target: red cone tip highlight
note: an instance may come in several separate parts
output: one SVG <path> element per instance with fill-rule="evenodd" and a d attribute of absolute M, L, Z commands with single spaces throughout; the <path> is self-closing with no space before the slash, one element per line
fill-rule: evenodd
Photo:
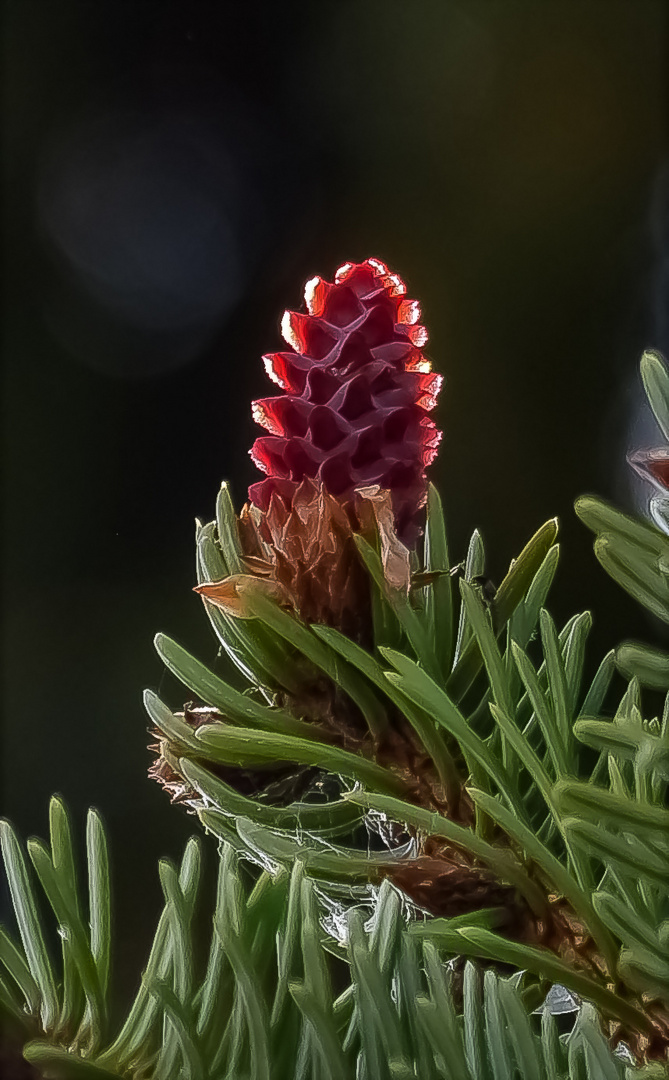
<path fill-rule="evenodd" d="M 346 505 L 352 506 L 354 488 L 374 484 L 391 491 L 397 532 L 406 543 L 414 542 L 420 531 L 421 512 L 426 500 L 426 468 L 435 458 L 441 434 L 429 414 L 435 406 L 442 382 L 421 350 L 429 337 L 421 323 L 419 302 L 407 299 L 405 283 L 376 258 L 358 264 L 348 263 L 337 270 L 333 284 L 315 276 L 305 286 L 306 313 L 286 311 L 281 323 L 282 334 L 290 349 L 262 357 L 269 376 L 285 393 L 253 402 L 253 418 L 270 433 L 257 439 L 250 452 L 253 461 L 268 477 L 249 488 L 250 501 L 267 512 L 273 492 L 286 497 L 305 477 L 320 481 L 326 490 Z"/>

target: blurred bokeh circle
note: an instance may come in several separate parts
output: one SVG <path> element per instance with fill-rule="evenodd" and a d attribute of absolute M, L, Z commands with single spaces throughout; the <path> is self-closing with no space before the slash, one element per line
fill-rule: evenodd
<path fill-rule="evenodd" d="M 126 107 L 94 110 L 53 136 L 44 161 L 39 184 L 40 219 L 53 253 L 66 272 L 48 306 L 47 318 L 54 335 L 80 360 L 119 376 L 147 376 L 183 364 L 198 354 L 241 296 L 258 242 L 262 243 L 263 200 L 254 178 L 226 132 L 225 115 L 216 118 L 185 109 Z M 249 119 L 245 134 L 248 141 L 261 137 Z M 109 331 L 100 335 L 99 323 Z"/>

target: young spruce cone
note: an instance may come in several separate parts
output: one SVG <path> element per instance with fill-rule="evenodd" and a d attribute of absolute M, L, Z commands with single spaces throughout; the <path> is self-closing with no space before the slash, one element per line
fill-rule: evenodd
<path fill-rule="evenodd" d="M 374 485 L 391 492 L 397 535 L 411 547 L 420 533 L 421 514 L 426 498 L 425 468 L 434 460 L 441 434 L 429 414 L 435 405 L 443 377 L 430 371 L 430 364 L 421 351 L 428 337 L 425 328 L 417 324 L 421 312 L 417 302 L 405 298 L 406 287 L 401 279 L 375 258 L 359 264 L 347 263 L 336 272 L 334 284 L 315 276 L 305 287 L 306 314 L 287 311 L 282 320 L 282 333 L 290 350 L 264 356 L 266 371 L 285 393 L 253 402 L 253 417 L 271 433 L 258 438 L 250 452 L 253 462 L 268 475 L 249 489 L 250 502 L 267 514 L 273 497 L 277 495 L 289 503 L 299 483 L 308 477 L 317 480 L 354 515 L 354 489 Z"/>
<path fill-rule="evenodd" d="M 441 434 L 431 417 L 442 382 L 420 349 L 427 339 L 426 329 L 416 324 L 420 314 L 417 302 L 405 299 L 405 283 L 377 259 L 345 265 L 336 272 L 333 285 L 316 276 L 305 286 L 306 314 L 286 312 L 281 325 L 291 350 L 264 356 L 267 373 L 286 393 L 253 402 L 253 417 L 272 433 L 256 440 L 249 454 L 268 477 L 250 486 L 249 501 L 239 518 L 239 531 L 248 571 L 306 621 L 333 625 L 360 643 L 370 646 L 371 620 L 367 576 L 355 548 L 353 532 L 380 537 L 382 562 L 391 585 L 409 592 L 409 549 L 420 535 L 427 488 L 425 470 L 435 457 Z M 243 614 L 243 594 L 252 579 L 241 576 L 197 588 L 202 595 L 235 615 Z"/>

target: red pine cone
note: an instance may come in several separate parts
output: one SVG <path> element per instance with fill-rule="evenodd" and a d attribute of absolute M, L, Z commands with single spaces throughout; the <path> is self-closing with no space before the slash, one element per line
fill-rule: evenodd
<path fill-rule="evenodd" d="M 417 322 L 421 313 L 417 302 L 405 299 L 406 288 L 401 279 L 375 258 L 359 264 L 346 264 L 336 272 L 334 285 L 316 276 L 305 285 L 306 315 L 287 311 L 282 321 L 282 333 L 291 349 L 263 357 L 269 375 L 286 393 L 253 402 L 253 418 L 271 433 L 256 440 L 250 454 L 255 463 L 268 477 L 249 488 L 250 501 L 266 513 L 273 494 L 281 495 L 290 506 L 296 486 L 306 477 L 320 480 L 324 489 L 353 512 L 353 492 L 356 487 L 375 484 L 392 492 L 396 531 L 405 544 L 413 544 L 420 532 L 421 513 L 426 497 L 425 469 L 436 455 L 441 433 L 428 413 L 435 407 L 443 376 L 431 373 L 430 364 L 421 351 L 428 334 Z"/>

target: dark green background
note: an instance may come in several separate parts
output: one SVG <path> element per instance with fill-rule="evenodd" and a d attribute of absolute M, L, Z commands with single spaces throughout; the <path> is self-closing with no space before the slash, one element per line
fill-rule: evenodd
<path fill-rule="evenodd" d="M 62 791 L 80 823 L 89 803 L 99 807 L 111 829 L 124 943 L 121 965 L 133 967 L 159 905 L 155 857 L 176 854 L 195 824 L 144 777 L 149 760 L 141 691 L 148 684 L 180 702 L 152 650 L 155 630 L 170 632 L 208 662 L 217 650 L 198 600 L 193 594 L 193 518 L 211 519 L 219 481 L 229 477 L 239 505 L 256 473 L 246 454 L 254 435 L 249 399 L 271 393 L 259 357 L 279 345 L 278 322 L 284 307 L 299 305 L 304 279 L 374 253 L 405 277 L 431 334 L 428 354 L 447 379 L 438 416 L 446 434 L 433 474 L 445 500 L 454 555 L 459 557 L 475 524 L 483 531 L 495 579 L 539 524 L 556 513 L 562 523 L 563 559 L 551 606 L 561 622 L 576 610 L 594 609 L 591 664 L 623 636 L 660 633 L 604 575 L 572 510 L 574 496 L 589 489 L 632 505 L 624 462 L 639 401 L 637 362 L 644 346 L 667 347 L 666 5 L 655 0 L 398 2 L 276 3 L 19 0 L 4 5 L 5 144 L 4 339 L 5 514 L 3 811 L 25 832 L 45 832 L 48 794 Z M 144 222 L 168 260 L 180 205 L 188 206 L 189 180 L 215 202 L 219 140 L 234 176 L 230 219 L 243 272 L 204 333 L 151 326 L 84 279 L 98 272 L 85 221 L 105 235 L 101 258 L 115 258 L 116 289 L 125 276 L 113 160 L 104 168 L 109 115 L 122 127 L 185 119 L 210 141 L 180 168 L 178 149 L 167 148 L 166 201 L 155 169 L 142 203 L 147 217 L 128 227 L 142 245 Z M 90 261 L 83 276 L 59 244 L 64 176 L 89 150 L 98 155 L 95 194 L 69 180 Z M 207 266 L 197 265 L 197 234 L 191 254 L 207 293 Z"/>

